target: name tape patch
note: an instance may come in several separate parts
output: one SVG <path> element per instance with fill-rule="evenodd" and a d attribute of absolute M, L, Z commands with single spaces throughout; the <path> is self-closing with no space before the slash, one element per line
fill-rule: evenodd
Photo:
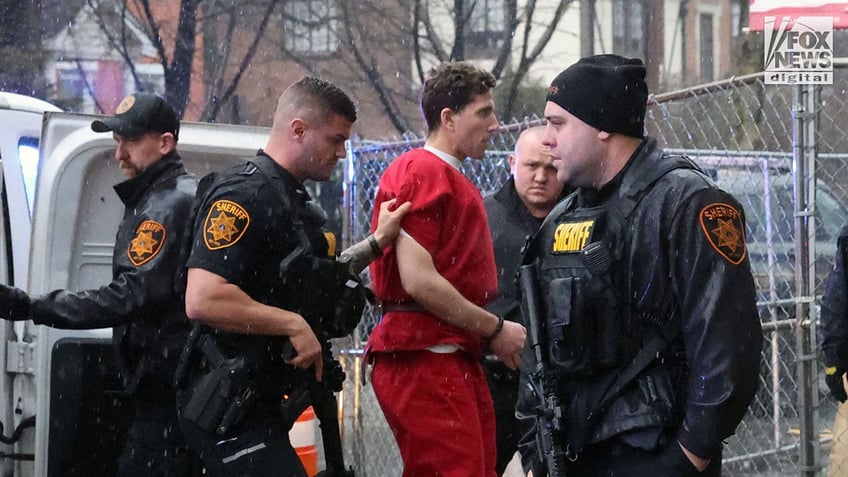
<path fill-rule="evenodd" d="M 554 232 L 554 240 L 552 246 L 552 253 L 571 253 L 581 251 L 589 242 L 595 223 L 595 219 L 576 222 L 571 222 L 559 224 Z"/>

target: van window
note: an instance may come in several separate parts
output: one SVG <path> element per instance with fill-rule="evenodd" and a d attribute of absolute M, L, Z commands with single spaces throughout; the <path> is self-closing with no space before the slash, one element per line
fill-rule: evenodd
<path fill-rule="evenodd" d="M 18 143 L 18 154 L 23 178 L 27 201 L 29 215 L 32 217 L 32 211 L 38 170 L 39 154 L 39 142 L 38 138 L 32 137 L 21 137 Z"/>

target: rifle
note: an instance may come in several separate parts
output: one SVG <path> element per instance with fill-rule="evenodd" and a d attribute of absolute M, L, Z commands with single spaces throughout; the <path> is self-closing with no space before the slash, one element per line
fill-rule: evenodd
<path fill-rule="evenodd" d="M 337 401 L 334 393 L 342 390 L 345 374 L 340 365 L 332 356 L 330 338 L 346 336 L 358 325 L 365 305 L 364 286 L 351 269 L 351 257 L 347 256 L 333 259 L 315 257 L 311 252 L 310 244 L 301 226 L 295 224 L 301 243 L 282 260 L 279 266 L 279 276 L 283 277 L 299 266 L 331 282 L 336 294 L 332 309 L 325 309 L 321 312 L 307 306 L 303 313 L 322 345 L 325 367 L 323 380 L 319 382 L 308 372 L 303 373 L 301 383 L 289 395 L 282 405 L 282 412 L 290 422 L 294 422 L 311 404 L 320 423 L 325 456 L 326 470 L 319 473 L 315 477 L 354 477 L 354 469 L 345 467 L 340 431 L 338 423 Z M 289 340 L 283 344 L 283 357 L 288 361 L 297 355 Z"/>
<path fill-rule="evenodd" d="M 556 373 L 546 365 L 542 334 L 541 295 L 538 284 L 536 264 L 522 265 L 518 271 L 518 278 L 521 291 L 521 306 L 527 328 L 527 342 L 531 351 L 531 369 L 528 379 L 538 404 L 535 408 L 537 456 L 547 466 L 547 474 L 552 477 L 565 477 L 565 460 L 567 456 L 564 435 L 564 424 L 557 387 Z"/>

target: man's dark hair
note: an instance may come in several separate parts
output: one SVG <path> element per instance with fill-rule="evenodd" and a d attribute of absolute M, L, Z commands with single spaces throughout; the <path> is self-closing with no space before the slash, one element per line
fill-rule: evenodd
<path fill-rule="evenodd" d="M 466 61 L 460 62 L 446 62 L 432 69 L 423 87 L 420 100 L 421 110 L 430 133 L 437 130 L 441 123 L 440 113 L 444 108 L 448 108 L 455 112 L 459 112 L 466 106 L 472 102 L 477 95 L 484 94 L 494 88 L 496 80 L 492 74 Z"/>
<path fill-rule="evenodd" d="M 305 106 L 308 101 L 312 107 L 316 106 L 324 113 L 331 112 L 342 116 L 351 122 L 355 122 L 357 118 L 357 113 L 356 108 L 349 96 L 337 86 L 321 78 L 310 76 L 306 76 L 291 85 L 290 89 L 294 94 L 295 100 Z"/>

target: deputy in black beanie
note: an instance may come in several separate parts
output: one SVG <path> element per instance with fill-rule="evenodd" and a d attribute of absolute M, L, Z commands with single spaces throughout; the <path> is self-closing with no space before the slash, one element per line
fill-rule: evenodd
<path fill-rule="evenodd" d="M 525 470 L 554 476 L 575 475 L 633 476 L 648 473 L 659 476 L 720 476 L 722 440 L 734 433 L 756 391 L 762 337 L 745 241 L 744 211 L 739 203 L 685 157 L 665 154 L 644 131 L 647 91 L 644 62 L 615 55 L 599 55 L 581 59 L 558 75 L 548 90 L 542 143 L 550 148 L 559 179 L 578 190 L 554 208 L 525 252 L 524 263 L 533 265 L 540 298 L 539 325 L 534 331 L 527 319 L 529 347 L 523 361 L 517 414 L 528 431 L 519 446 Z M 552 410 L 550 399 L 542 400 L 546 388 L 557 395 L 560 405 Z M 539 335 L 538 346 L 530 340 Z"/>

